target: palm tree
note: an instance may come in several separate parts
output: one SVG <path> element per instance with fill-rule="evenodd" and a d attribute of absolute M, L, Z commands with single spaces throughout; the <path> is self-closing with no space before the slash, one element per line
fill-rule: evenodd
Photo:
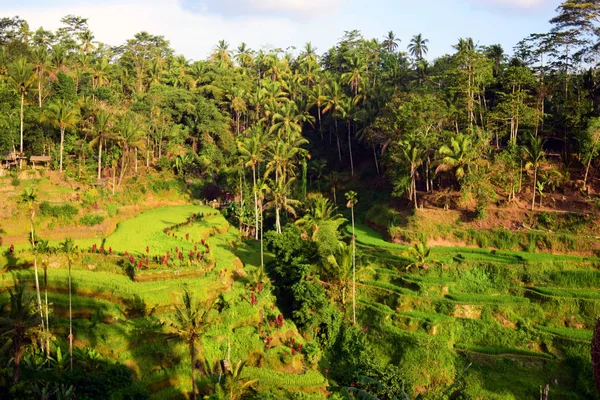
<path fill-rule="evenodd" d="M 534 177 L 532 191 L 533 194 L 532 199 L 531 209 L 533 212 L 535 205 L 535 199 L 537 184 L 537 177 L 538 171 L 541 166 L 544 162 L 546 153 L 543 149 L 543 139 L 540 137 L 535 137 L 531 134 L 529 145 L 523 148 L 524 155 L 528 161 L 526 165 L 527 169 L 533 168 L 534 172 Z"/>
<path fill-rule="evenodd" d="M 72 372 L 73 366 L 73 343 L 72 320 L 72 280 L 71 276 L 72 258 L 76 252 L 76 248 L 74 242 L 71 238 L 67 238 L 64 242 L 60 243 L 60 250 L 66 255 L 68 266 L 68 281 L 69 303 L 69 344 L 70 364 L 70 368 Z"/>
<path fill-rule="evenodd" d="M 349 66 L 350 70 L 347 72 L 341 75 L 341 79 L 348 84 L 353 95 L 357 96 L 364 75 L 366 71 L 366 67 L 364 63 L 356 56 L 351 58 Z"/>
<path fill-rule="evenodd" d="M 352 223 L 352 256 L 353 286 L 352 290 L 353 300 L 353 324 L 356 325 L 356 255 L 355 232 L 354 207 L 358 201 L 356 192 L 350 191 L 345 194 L 347 201 L 347 207 L 351 209 Z"/>
<path fill-rule="evenodd" d="M 51 355 L 50 354 L 50 340 L 49 317 L 49 308 L 47 284 L 47 271 L 49 264 L 49 255 L 53 253 L 54 249 L 50 246 L 48 240 L 44 240 L 38 239 L 36 246 L 36 253 L 43 256 L 42 261 L 42 265 L 44 272 L 44 287 L 45 307 L 46 349 L 47 356 Z"/>
<path fill-rule="evenodd" d="M 253 58 L 253 51 L 248 47 L 246 43 L 242 42 L 237 49 L 237 54 L 235 55 L 235 59 L 239 65 L 243 68 L 249 68 L 252 66 Z"/>
<path fill-rule="evenodd" d="M 33 84 L 35 79 L 35 74 L 33 69 L 33 65 L 29 64 L 25 58 L 21 58 L 8 66 L 8 81 L 17 94 L 20 98 L 20 152 L 23 157 L 23 150 L 24 114 L 24 105 L 25 97 L 29 92 L 29 90 Z"/>
<path fill-rule="evenodd" d="M 336 117 L 341 107 L 341 102 L 344 95 L 342 91 L 338 82 L 334 80 L 329 84 L 326 84 L 325 89 L 326 94 L 325 105 L 321 112 L 324 114 L 330 112 L 334 120 L 335 130 L 337 142 L 339 161 L 342 159 L 340 141 L 338 131 L 338 126 Z M 331 142 L 331 133 L 330 135 L 330 144 Z"/>
<path fill-rule="evenodd" d="M 253 175 L 253 188 L 255 207 L 255 239 L 258 240 L 259 230 L 258 198 L 257 187 L 257 175 L 256 170 L 259 163 L 263 161 L 264 141 L 262 128 L 258 125 L 253 125 L 251 129 L 251 136 L 242 141 L 238 142 L 238 148 L 246 167 L 251 167 Z"/>
<path fill-rule="evenodd" d="M 121 170 L 118 185 L 121 185 L 125 170 L 127 167 L 125 160 L 129 157 L 131 148 L 135 149 L 136 158 L 135 163 L 137 172 L 137 150 L 145 148 L 144 132 L 138 123 L 133 120 L 131 115 L 126 114 L 120 118 L 118 128 L 119 135 L 118 140 L 124 150 L 121 159 Z"/>
<path fill-rule="evenodd" d="M 321 140 L 323 140 L 323 136 L 321 118 L 321 109 L 326 101 L 326 97 L 323 90 L 323 84 L 319 83 L 313 87 L 309 94 L 309 101 L 311 106 L 317 106 L 317 113 L 319 124 L 319 131 L 321 136 Z"/>
<path fill-rule="evenodd" d="M 98 146 L 98 157 L 97 180 L 101 180 L 102 156 L 102 149 L 105 141 L 113 137 L 112 127 L 113 127 L 112 115 L 100 107 L 95 114 L 95 116 L 92 131 L 95 137 L 90 143 L 91 148 L 96 145 Z"/>
<path fill-rule="evenodd" d="M 244 395 L 246 391 L 258 382 L 258 379 L 249 380 L 242 377 L 243 370 L 245 365 L 246 365 L 247 361 L 239 361 L 232 365 L 231 369 L 227 370 L 225 373 L 225 380 L 224 385 L 229 395 L 229 400 L 235 400 L 240 399 Z"/>
<path fill-rule="evenodd" d="M 37 75 L 36 79 L 38 88 L 38 104 L 41 109 L 42 106 L 43 91 L 42 87 L 45 77 L 48 71 L 48 62 L 49 56 L 48 51 L 46 46 L 39 46 L 34 49 L 32 53 L 33 61 L 33 65 Z"/>
<path fill-rule="evenodd" d="M 224 40 L 220 40 L 215 48 L 212 57 L 213 61 L 217 63 L 218 66 L 224 68 L 228 67 L 231 63 L 231 53 L 229 49 L 229 43 Z"/>
<path fill-rule="evenodd" d="M 288 196 L 291 191 L 291 187 L 296 178 L 289 178 L 286 182 L 282 178 L 270 188 L 272 199 L 265 205 L 267 209 L 273 208 L 275 209 L 276 219 L 276 231 L 279 235 L 282 232 L 281 225 L 280 211 L 282 210 L 289 214 L 296 215 L 295 207 L 299 206 L 302 202 L 292 199 Z"/>
<path fill-rule="evenodd" d="M 449 170 L 450 169 L 455 169 L 455 176 L 460 182 L 466 174 L 476 155 L 474 153 L 473 143 L 470 137 L 462 134 L 459 134 L 454 137 L 451 140 L 450 146 L 443 144 L 437 152 L 443 157 L 441 164 L 437 167 L 436 172 Z"/>
<path fill-rule="evenodd" d="M 411 184 L 408 192 L 409 196 L 409 200 L 413 200 L 415 209 L 418 209 L 416 184 L 417 172 L 418 168 L 422 165 L 423 161 L 424 151 L 423 146 L 419 143 L 417 138 L 413 136 L 412 140 L 401 141 L 398 143 L 400 150 L 400 154 L 401 156 L 399 161 L 403 164 L 405 163 L 409 164 Z"/>
<path fill-rule="evenodd" d="M 16 282 L 14 289 L 9 289 L 9 302 L 0 305 L 0 336 L 5 344 L 12 344 L 14 354 L 12 358 L 14 363 L 13 384 L 18 383 L 20 379 L 21 363 L 23 356 L 23 346 L 27 344 L 31 339 L 32 335 L 32 330 L 37 324 L 37 318 L 36 313 L 32 306 L 34 299 L 32 295 L 27 291 L 26 285 Z"/>
<path fill-rule="evenodd" d="M 410 53 L 414 57 L 418 60 L 422 59 L 423 55 L 427 55 L 428 50 L 427 43 L 430 41 L 427 39 L 423 39 L 422 34 L 420 33 L 417 35 L 413 36 L 408 47 L 407 47 Z"/>
<path fill-rule="evenodd" d="M 34 273 L 37 302 L 37 306 L 40 314 L 41 322 L 41 332 L 44 333 L 44 321 L 39 282 L 39 278 L 37 264 L 36 241 L 34 230 L 35 204 L 37 201 L 37 195 L 34 188 L 28 186 L 21 194 L 20 202 L 28 205 L 30 224 L 30 242 L 34 259 Z"/>
<path fill-rule="evenodd" d="M 263 213 L 264 209 L 264 201 L 269 192 L 269 187 L 265 181 L 261 179 L 257 183 L 255 190 L 257 194 L 258 201 L 260 213 L 260 246 L 261 264 L 261 268 L 265 267 L 264 266 L 264 245 L 263 241 L 264 225 Z"/>
<path fill-rule="evenodd" d="M 355 103 L 352 98 L 348 97 L 344 97 L 340 103 L 339 113 L 341 118 L 346 119 L 347 124 L 348 142 L 349 152 L 351 171 L 351 175 L 354 176 L 354 167 L 352 150 L 351 129 L 351 125 L 356 109 Z"/>
<path fill-rule="evenodd" d="M 192 295 L 186 288 L 182 296 L 183 307 L 176 306 L 175 323 L 171 325 L 178 337 L 185 341 L 189 348 L 191 360 L 192 394 L 192 399 L 196 399 L 197 395 L 196 384 L 196 345 L 198 345 L 205 330 L 209 325 L 207 318 L 208 313 L 212 310 L 212 306 L 208 307 L 202 312 L 202 303 L 195 301 Z"/>
<path fill-rule="evenodd" d="M 330 203 L 329 199 L 325 197 L 320 193 L 308 195 L 308 206 L 306 212 L 303 217 L 296 221 L 296 225 L 305 229 L 306 233 L 311 235 L 313 241 L 318 240 L 319 224 L 325 222 L 334 222 L 336 225 L 336 230 L 345 220 L 342 215 L 336 213 L 337 207 Z"/>
<path fill-rule="evenodd" d="M 59 101 L 50 105 L 44 114 L 42 114 L 41 119 L 59 128 L 60 130 L 60 158 L 59 169 L 61 173 L 63 170 L 63 163 L 64 141 L 65 129 L 74 127 L 79 119 L 79 114 L 77 109 L 73 103 L 68 102 L 65 100 L 59 100 Z"/>
<path fill-rule="evenodd" d="M 485 55 L 494 62 L 494 75 L 497 76 L 500 74 L 500 68 L 501 64 L 505 57 L 504 50 L 500 44 L 495 44 L 488 47 L 485 52 Z"/>
<path fill-rule="evenodd" d="M 387 35 L 384 36 L 383 46 L 384 45 L 386 50 L 390 52 L 394 52 L 398 47 L 398 44 L 401 40 L 397 39 L 393 31 L 389 31 Z"/>

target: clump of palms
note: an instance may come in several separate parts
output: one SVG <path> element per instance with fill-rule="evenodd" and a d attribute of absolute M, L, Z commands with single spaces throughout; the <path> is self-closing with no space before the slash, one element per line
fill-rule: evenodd
<path fill-rule="evenodd" d="M 304 216 L 296 221 L 296 225 L 303 229 L 305 234 L 314 241 L 318 240 L 318 235 L 321 224 L 328 223 L 334 224 L 335 230 L 346 220 L 341 214 L 336 213 L 337 207 L 330 203 L 329 199 L 325 198 L 322 194 L 319 193 L 315 194 L 310 194 L 308 197 L 308 204 Z"/>
<path fill-rule="evenodd" d="M 248 361 L 242 361 L 240 360 L 224 372 L 225 379 L 223 383 L 223 389 L 219 387 L 216 392 L 226 396 L 222 396 L 229 400 L 236 400 L 242 398 L 242 396 L 258 382 L 258 379 L 247 379 L 243 377 L 243 371 Z"/>

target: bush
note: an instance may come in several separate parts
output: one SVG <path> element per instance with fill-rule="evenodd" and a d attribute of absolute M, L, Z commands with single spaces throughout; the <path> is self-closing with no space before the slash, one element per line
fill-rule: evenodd
<path fill-rule="evenodd" d="M 20 185 L 20 180 L 16 177 L 12 179 L 11 184 L 16 187 Z"/>
<path fill-rule="evenodd" d="M 394 226 L 401 224 L 402 219 L 399 213 L 385 205 L 379 204 L 374 206 L 367 212 L 366 216 L 366 220 L 378 226 L 389 228 L 389 227 Z"/>
<path fill-rule="evenodd" d="M 72 220 L 78 213 L 78 208 L 72 205 L 67 204 L 56 206 L 51 205 L 48 201 L 43 201 L 40 205 L 40 216 L 48 216 L 64 220 Z"/>
<path fill-rule="evenodd" d="M 81 224 L 87 226 L 94 226 L 100 224 L 104 221 L 104 217 L 100 215 L 94 214 L 90 215 L 87 215 L 81 218 L 80 221 Z"/>

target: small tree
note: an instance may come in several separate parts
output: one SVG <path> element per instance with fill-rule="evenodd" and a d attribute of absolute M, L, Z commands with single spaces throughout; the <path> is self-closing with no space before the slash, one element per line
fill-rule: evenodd
<path fill-rule="evenodd" d="M 353 285 L 352 289 L 353 303 L 353 324 L 356 325 L 356 258 L 355 235 L 355 230 L 354 207 L 358 201 L 356 192 L 350 191 L 345 194 L 347 201 L 347 207 L 351 209 L 352 233 L 352 257 Z"/>
<path fill-rule="evenodd" d="M 35 311 L 32 306 L 34 302 L 33 296 L 27 290 L 25 285 L 17 281 L 13 290 L 9 289 L 9 302 L 0 305 L 0 337 L 3 343 L 12 344 L 13 350 L 13 360 L 14 366 L 13 383 L 18 383 L 20 379 L 20 368 L 23 355 L 23 346 L 30 342 L 33 333 L 32 330 L 37 324 L 38 319 Z"/>
<path fill-rule="evenodd" d="M 538 173 L 539 169 L 545 161 L 545 156 L 546 154 L 543 149 L 543 141 L 541 137 L 535 137 L 531 134 L 529 145 L 523 148 L 524 155 L 527 160 L 526 169 L 533 169 L 534 173 L 534 176 L 532 188 L 532 198 L 531 209 L 533 212 L 535 205 L 535 200 L 537 185 Z"/>
<path fill-rule="evenodd" d="M 65 130 L 75 126 L 79 119 L 79 114 L 74 104 L 64 100 L 61 100 L 50 105 L 46 111 L 41 117 L 41 120 L 49 123 L 59 128 L 60 132 L 60 156 L 59 169 L 61 173 L 63 170 L 63 159 Z"/>
<path fill-rule="evenodd" d="M 208 325 L 207 316 L 212 307 L 207 307 L 203 312 L 201 303 L 194 301 L 193 297 L 187 289 L 183 293 L 182 299 L 184 307 L 176 306 L 175 321 L 171 326 L 174 330 L 176 335 L 185 341 L 189 348 L 191 360 L 192 399 L 196 399 L 197 395 L 196 382 L 196 345 L 198 345 L 205 330 Z"/>

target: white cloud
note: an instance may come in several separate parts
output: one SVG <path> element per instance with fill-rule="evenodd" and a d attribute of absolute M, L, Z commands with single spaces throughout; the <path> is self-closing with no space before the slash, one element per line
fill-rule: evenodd
<path fill-rule="evenodd" d="M 240 16 L 255 15 L 275 15 L 305 18 L 315 18 L 320 16 L 324 16 L 333 11 L 337 10 L 341 4 L 342 0 L 216 0 L 181 0 L 182 5 L 187 9 L 194 11 L 201 12 L 215 13 L 221 15 L 236 15 Z"/>
<path fill-rule="evenodd" d="M 525 8 L 534 8 L 548 3 L 548 0 L 470 0 L 471 2 L 476 4 L 491 5 L 510 7 Z"/>
<path fill-rule="evenodd" d="M 88 23 L 97 40 L 110 45 L 118 45 L 123 43 L 137 32 L 144 31 L 157 35 L 164 35 L 171 43 L 176 52 L 197 60 L 206 58 L 218 41 L 224 39 L 233 47 L 245 40 L 253 49 L 258 49 L 267 44 L 283 48 L 295 42 L 294 38 L 302 34 L 301 24 L 292 22 L 285 17 L 272 15 L 268 16 L 255 15 L 242 18 L 226 18 L 222 16 L 203 13 L 192 13 L 183 8 L 179 0 L 114 0 L 96 4 L 72 4 L 68 6 L 57 6 L 47 5 L 39 7 L 12 5 L 3 9 L 3 15 L 18 15 L 28 21 L 31 29 L 34 30 L 41 26 L 54 30 L 61 25 L 60 19 L 68 13 L 88 18 Z M 294 0 L 286 0 L 292 4 Z"/>

